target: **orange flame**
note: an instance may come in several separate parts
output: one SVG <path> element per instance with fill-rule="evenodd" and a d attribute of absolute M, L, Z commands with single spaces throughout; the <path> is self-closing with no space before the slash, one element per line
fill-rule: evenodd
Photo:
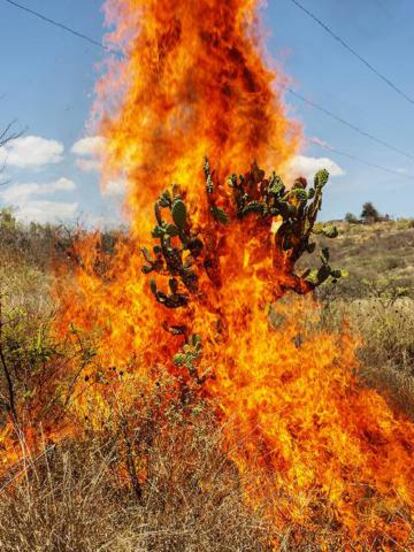
<path fill-rule="evenodd" d="M 287 119 L 279 97 L 272 85 L 280 77 L 264 66 L 255 36 L 258 31 L 255 10 L 256 0 L 240 0 L 227 2 L 149 1 L 143 0 L 122 2 L 110 0 L 106 5 L 107 20 L 118 25 L 112 39 L 130 38 L 125 47 L 126 59 L 113 66 L 98 88 L 101 99 L 112 99 L 122 94 L 121 108 L 105 118 L 102 131 L 107 140 L 106 173 L 122 170 L 129 182 L 128 206 L 132 213 L 133 228 L 140 234 L 142 221 L 148 219 L 146 210 L 165 187 L 176 181 L 195 195 L 200 195 L 199 176 L 200 163 L 207 153 L 220 176 L 225 177 L 236 167 L 244 167 L 256 158 L 263 165 L 281 166 L 294 152 L 298 144 L 298 127 Z"/>
<path fill-rule="evenodd" d="M 132 237 L 120 242 L 112 263 L 105 270 L 104 278 L 98 275 L 100 263 L 106 262 L 100 247 L 100 236 L 86 236 L 79 246 L 83 264 L 77 267 L 75 280 L 61 276 L 58 290 L 62 308 L 58 328 L 65 335 L 70 325 L 99 334 L 97 354 L 106 370 L 104 386 L 97 378 L 75 380 L 72 410 L 80 420 L 87 414 L 98 426 L 103 417 L 111 417 L 116 400 L 133 401 L 132 388 L 146 389 L 163 368 L 183 379 L 189 375 L 170 360 L 177 351 L 177 338 L 162 330 L 162 322 L 172 325 L 185 319 L 191 322 L 191 330 L 203 337 L 203 353 L 199 368 L 201 374 L 214 374 L 202 387 L 217 407 L 227 429 L 228 453 L 243 473 L 252 473 L 254 482 L 246 488 L 246 499 L 253 507 L 263 502 L 278 529 L 297 523 L 317 533 L 322 503 L 331 514 L 330 525 L 341 529 L 356 547 L 374 545 L 379 534 L 405 547 L 409 534 L 408 518 L 414 504 L 413 424 L 394 415 L 383 399 L 371 390 L 359 388 L 354 378 L 356 341 L 344 330 L 343 336 L 329 335 L 318 328 L 318 307 L 309 299 L 279 303 L 273 315 L 277 322 L 270 324 L 268 309 L 279 285 L 287 276 L 269 256 L 270 228 L 247 228 L 233 223 L 226 229 L 226 239 L 219 241 L 222 285 L 214 288 L 201 281 L 207 301 L 194 301 L 184 314 L 167 312 L 149 293 L 147 278 L 143 275 L 139 244 L 152 226 L 152 206 L 159 193 L 175 181 L 185 190 L 196 221 L 201 227 L 206 220 L 202 207 L 204 190 L 199 163 L 208 154 L 221 182 L 231 171 L 243 169 L 256 159 L 266 166 L 282 167 L 295 152 L 299 142 L 298 126 L 289 121 L 273 83 L 281 78 L 264 65 L 258 40 L 257 2 L 253 0 L 149 0 L 106 0 L 107 20 L 117 25 L 111 39 L 124 47 L 125 59 L 112 62 L 106 76 L 97 87 L 103 113 L 102 132 L 106 140 L 104 173 L 107 178 L 121 175 L 128 183 L 127 204 L 132 224 Z"/>

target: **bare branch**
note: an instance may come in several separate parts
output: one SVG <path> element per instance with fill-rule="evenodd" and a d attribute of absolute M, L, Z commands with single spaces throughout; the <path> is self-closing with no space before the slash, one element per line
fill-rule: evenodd
<path fill-rule="evenodd" d="M 23 131 L 14 131 L 13 128 L 17 121 L 13 121 L 7 125 L 1 132 L 0 130 L 0 148 L 5 146 L 7 143 L 20 137 L 23 135 Z"/>
<path fill-rule="evenodd" d="M 19 131 L 14 131 L 14 127 L 17 121 L 11 121 L 0 133 L 0 149 L 4 147 L 8 143 L 22 136 L 24 132 L 23 130 Z M 4 171 L 6 166 L 6 162 L 5 160 L 0 168 L 0 174 Z M 9 183 L 8 179 L 0 182 L 0 185 L 4 186 Z"/>

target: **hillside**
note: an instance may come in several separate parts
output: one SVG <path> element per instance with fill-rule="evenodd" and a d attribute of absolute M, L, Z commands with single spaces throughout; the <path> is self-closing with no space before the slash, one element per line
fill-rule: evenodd
<path fill-rule="evenodd" d="M 379 390 L 397 409 L 414 418 L 414 221 L 410 219 L 369 224 L 351 224 L 335 221 L 340 235 L 334 240 L 322 239 L 323 244 L 330 247 L 332 263 L 348 272 L 347 278 L 340 280 L 336 285 L 328 284 L 318 291 L 326 317 L 325 322 L 330 327 L 341 327 L 344 321 L 361 340 L 359 355 L 362 362 L 360 371 L 361 381 Z"/>
<path fill-rule="evenodd" d="M 343 282 L 340 287 L 352 296 L 360 296 L 365 293 L 364 280 L 388 282 L 393 285 L 407 288 L 410 294 L 414 294 L 414 220 L 401 220 L 368 224 L 350 224 L 341 222 L 337 225 L 339 233 L 338 239 L 326 241 L 330 248 L 332 257 L 339 266 L 349 272 L 348 282 Z"/>

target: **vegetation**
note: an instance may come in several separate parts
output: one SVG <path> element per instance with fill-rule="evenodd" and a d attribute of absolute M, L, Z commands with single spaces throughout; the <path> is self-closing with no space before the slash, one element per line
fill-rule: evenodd
<path fill-rule="evenodd" d="M 342 321 L 351 322 L 353 329 L 363 338 L 360 353 L 363 369 L 361 375 L 365 383 L 375 387 L 402 411 L 414 418 L 414 235 L 414 221 L 409 219 L 393 221 L 384 221 L 367 225 L 355 225 L 349 222 L 338 225 L 339 237 L 331 244 L 332 255 L 338 264 L 348 272 L 348 277 L 342 280 L 334 287 L 326 287 L 320 290 L 320 297 L 324 306 L 325 323 L 332 327 L 340 327 Z"/>
<path fill-rule="evenodd" d="M 177 410 L 171 416 L 168 428 L 156 427 L 157 435 L 151 444 L 148 467 L 151 477 L 141 502 L 125 485 L 120 474 L 116 472 L 117 448 L 95 435 L 79 442 L 67 441 L 56 447 L 45 445 L 44 450 L 34 458 L 25 458 L 26 472 L 17 485 L 3 484 L 0 506 L 0 545 L 5 552 L 26 551 L 61 551 L 68 552 L 106 550 L 123 551 L 150 550 L 167 552 L 184 550 L 193 551 L 241 550 L 258 551 L 270 550 L 271 527 L 258 513 L 254 514 L 244 506 L 239 476 L 223 452 L 221 432 L 207 412 L 184 416 Z"/>
<path fill-rule="evenodd" d="M 381 220 L 381 216 L 377 210 L 371 202 L 366 202 L 363 206 L 361 214 L 361 220 L 368 223 L 377 222 Z"/>
<path fill-rule="evenodd" d="M 121 450 L 118 441 L 110 434 L 98 435 L 91 429 L 84 439 L 74 441 L 69 438 L 60 443 L 45 442 L 42 450 L 34 456 L 24 442 L 25 456 L 12 472 L 0 476 L 0 548 L 5 551 L 142 550 L 173 551 L 270 550 L 273 539 L 282 539 L 286 550 L 318 550 L 317 535 L 304 533 L 302 542 L 293 544 L 289 532 L 278 536 L 260 509 L 253 513 L 243 501 L 241 476 L 223 453 L 222 428 L 201 399 L 187 411 L 181 402 L 172 403 L 164 419 L 153 421 L 151 415 L 153 402 L 159 400 L 160 393 L 168 393 L 169 382 L 167 378 L 144 401 L 138 426 L 148 460 L 146 484 L 135 490 L 116 467 Z M 362 338 L 359 355 L 362 361 L 361 382 L 377 388 L 398 408 L 414 418 L 414 223 L 408 220 L 356 226 L 349 221 L 338 225 L 338 239 L 331 242 L 331 255 L 336 264 L 349 270 L 349 277 L 340 281 L 337 286 L 325 285 L 318 290 L 323 307 L 319 323 L 330 330 L 340 327 L 344 319 Z M 34 394 L 42 392 L 42 386 L 68 357 L 78 353 L 80 362 L 85 361 L 86 344 L 79 352 L 54 341 L 49 330 L 56 311 L 55 301 L 50 293 L 51 259 L 57 255 L 68 264 L 74 261 L 66 254 L 72 233 L 63 228 L 19 224 L 8 210 L 0 213 L 0 277 L 2 283 L 0 349 L 2 358 L 0 392 L 0 430 L 11 410 L 19 423 L 24 423 Z M 177 211 L 172 215 L 179 230 L 182 225 L 182 214 Z M 321 232 L 316 238 L 323 249 L 329 239 Z M 333 533 L 332 550 L 340 549 Z M 114 241 L 107 236 L 104 247 L 111 247 Z"/>
<path fill-rule="evenodd" d="M 350 224 L 358 224 L 359 222 L 359 220 L 353 213 L 349 212 L 345 214 L 344 221 Z"/>
<path fill-rule="evenodd" d="M 350 212 L 345 214 L 344 221 L 350 224 L 357 224 L 361 223 L 366 224 L 372 224 L 380 222 L 384 222 L 390 220 L 390 216 L 386 215 L 385 216 L 381 215 L 372 202 L 367 202 L 363 204 L 361 213 L 360 218 Z"/>
<path fill-rule="evenodd" d="M 289 191 L 279 176 L 274 173 L 269 177 L 255 164 L 247 174 L 230 178 L 229 184 L 233 191 L 233 202 L 224 206 L 236 214 L 234 218 L 242 225 L 246 219 L 253 216 L 257 235 L 265 229 L 265 235 L 269 235 L 271 226 L 276 219 L 281 219 L 276 234 L 273 248 L 278 270 L 286 277 L 280 295 L 290 290 L 303 294 L 310 292 L 331 278 L 335 281 L 341 278 L 342 272 L 331 267 L 329 261 L 329 250 L 326 246 L 321 251 L 319 268 L 307 269 L 300 275 L 294 272 L 297 261 L 306 253 L 315 252 L 316 244 L 313 240 L 314 235 L 322 235 L 331 239 L 337 237 L 337 228 L 332 225 L 316 225 L 316 220 L 322 204 L 323 190 L 329 179 L 329 173 L 325 170 L 318 171 L 314 179 L 314 186 L 309 188 L 306 179 L 298 178 Z M 183 196 L 177 186 L 164 192 L 155 204 L 156 225 L 151 236 L 160 242 L 153 247 L 153 257 L 145 247 L 142 251 L 146 263 L 143 268 L 145 274 L 156 273 L 168 276 L 169 292 L 159 291 L 155 280 L 151 279 L 151 289 L 157 301 L 172 310 L 185 306 L 189 303 L 189 295 L 197 294 L 200 276 L 197 271 L 201 267 L 214 287 L 220 287 L 221 279 L 218 269 L 221 251 L 218 246 L 219 235 L 212 225 L 215 221 L 224 227 L 232 220 L 218 201 L 226 202 L 226 198 L 220 198 L 220 184 L 216 183 L 207 159 L 205 165 L 206 189 L 206 200 L 210 220 L 206 222 L 208 237 L 194 231 Z M 163 209 L 169 209 L 171 222 L 163 218 Z M 212 233 L 217 235 L 214 240 L 210 239 Z M 178 238 L 179 244 L 174 243 L 174 238 Z"/>

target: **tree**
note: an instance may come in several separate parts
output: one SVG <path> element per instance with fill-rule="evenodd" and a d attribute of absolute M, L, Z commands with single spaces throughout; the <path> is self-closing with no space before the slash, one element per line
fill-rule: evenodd
<path fill-rule="evenodd" d="M 366 202 L 363 206 L 361 214 L 361 218 L 364 222 L 369 224 L 371 223 L 380 221 L 382 218 L 379 212 L 378 211 L 371 202 Z"/>
<path fill-rule="evenodd" d="M 347 212 L 344 219 L 346 223 L 352 224 L 357 224 L 359 221 L 357 217 L 352 213 L 348 212 L 348 214 Z"/>

